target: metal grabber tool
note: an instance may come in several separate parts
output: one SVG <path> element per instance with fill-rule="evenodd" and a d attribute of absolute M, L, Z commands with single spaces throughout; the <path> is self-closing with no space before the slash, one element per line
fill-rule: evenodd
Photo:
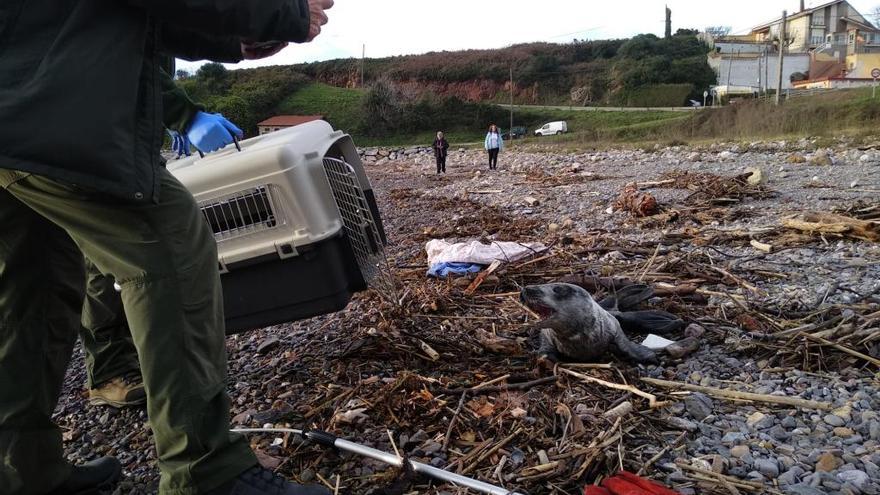
<path fill-rule="evenodd" d="M 422 463 L 401 458 L 394 454 L 385 452 L 339 438 L 329 433 L 317 430 L 301 430 L 285 428 L 245 428 L 231 430 L 240 433 L 265 433 L 269 432 L 286 433 L 294 433 L 325 447 L 330 447 L 349 452 L 376 460 L 395 467 L 402 467 L 404 461 L 408 462 L 414 472 L 436 479 L 452 483 L 491 495 L 525 495 L 520 493 L 444 470 Z"/>

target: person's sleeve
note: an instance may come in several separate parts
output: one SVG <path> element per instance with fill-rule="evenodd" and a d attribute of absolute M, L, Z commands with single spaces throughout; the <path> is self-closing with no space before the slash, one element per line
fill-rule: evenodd
<path fill-rule="evenodd" d="M 175 84 L 171 76 L 163 70 L 159 70 L 162 84 L 162 90 L 163 112 L 162 117 L 163 123 L 167 129 L 183 133 L 185 133 L 190 123 L 198 111 L 204 111 L 204 107 L 192 101 L 184 90 Z"/>
<path fill-rule="evenodd" d="M 265 0 L 253 1 L 231 0 L 116 0 L 145 11 L 163 22 L 189 29 L 221 36 L 236 36 L 256 41 L 286 41 L 299 43 L 306 41 L 309 33 L 310 17 L 308 0 Z"/>
<path fill-rule="evenodd" d="M 234 36 L 218 36 L 196 31 L 165 23 L 162 27 L 161 43 L 163 53 L 179 58 L 192 61 L 199 60 L 209 60 L 224 63 L 238 63 L 243 59 L 241 48 L 241 39 Z"/>

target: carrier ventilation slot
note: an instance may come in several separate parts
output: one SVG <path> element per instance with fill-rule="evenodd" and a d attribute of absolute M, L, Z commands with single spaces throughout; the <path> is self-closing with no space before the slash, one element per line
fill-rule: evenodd
<path fill-rule="evenodd" d="M 201 211 L 213 231 L 215 238 L 218 242 L 275 228 L 278 224 L 275 207 L 268 186 L 259 186 L 224 198 L 220 200 L 214 200 L 200 204 Z"/>
<path fill-rule="evenodd" d="M 387 299 L 396 303 L 396 290 L 393 276 L 386 259 L 378 228 L 356 174 L 352 166 L 342 160 L 326 157 L 323 161 L 325 171 L 341 216 L 346 234 L 364 279 L 370 287 L 374 289 Z"/>

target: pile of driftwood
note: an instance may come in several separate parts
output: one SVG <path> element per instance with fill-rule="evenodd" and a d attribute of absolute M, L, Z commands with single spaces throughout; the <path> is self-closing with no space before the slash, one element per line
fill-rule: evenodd
<path fill-rule="evenodd" d="M 294 352 L 265 356 L 247 363 L 257 377 L 274 368 L 277 378 L 259 384 L 267 409 L 258 411 L 235 406 L 235 421 L 239 426 L 284 425 L 317 428 L 409 458 L 526 493 L 583 493 L 583 486 L 623 469 L 655 477 L 657 464 L 677 465 L 686 475 L 677 487 L 696 487 L 699 493 L 775 493 L 773 487 L 724 475 L 708 460 L 688 458 L 682 446 L 694 432 L 663 410 L 690 392 L 701 392 L 722 401 L 749 401 L 756 405 L 827 410 L 830 404 L 793 397 L 750 393 L 733 386 L 701 386 L 677 380 L 673 370 L 689 356 L 665 357 L 664 370 L 649 377 L 646 369 L 612 359 L 597 364 L 562 364 L 550 370 L 539 367 L 531 351 L 534 345 L 529 330 L 540 317 L 519 302 L 519 290 L 526 285 L 566 280 L 584 286 L 599 298 L 624 282 L 649 284 L 655 292 L 647 307 L 668 311 L 695 325 L 668 337 L 675 340 L 697 335 L 703 351 L 717 346 L 780 369 L 795 363 L 803 370 L 878 366 L 880 298 L 872 294 L 851 305 L 827 305 L 823 300 L 810 307 L 783 307 L 769 303 L 761 283 L 783 274 L 742 269 L 721 251 L 724 246 L 751 246 L 756 259 L 792 245 L 821 244 L 820 230 L 802 231 L 783 226 L 757 231 L 688 226 L 661 236 L 661 242 L 629 242 L 616 232 L 551 233 L 537 220 L 513 218 L 500 209 L 465 200 L 440 198 L 408 189 L 396 189 L 389 196 L 395 221 L 386 223 L 395 242 L 392 253 L 401 298 L 393 303 L 369 294 L 353 302 L 346 311 L 286 329 L 287 339 L 318 331 L 323 339 L 304 339 Z M 303 444 L 293 437 L 257 436 L 253 440 L 263 459 L 294 479 L 320 481 L 349 493 L 432 493 L 456 491 L 375 463 Z M 478 276 L 447 280 L 425 278 L 424 242 L 433 237 L 488 237 L 525 242 L 540 240 L 552 248 L 525 261 L 494 264 Z M 704 187 L 717 198 L 769 193 L 736 179 L 667 178 L 685 187 Z M 704 200 L 690 207 L 699 212 L 732 211 L 729 203 Z M 650 200 L 638 200 L 639 186 L 628 190 L 634 212 L 650 210 Z M 824 236 L 865 232 L 836 230 Z M 836 212 L 861 221 L 853 211 Z"/>
<path fill-rule="evenodd" d="M 729 485 L 744 493 L 771 493 L 771 487 L 726 476 L 698 461 L 678 458 L 678 449 L 690 433 L 661 413 L 663 406 L 680 399 L 682 392 L 698 391 L 719 399 L 825 410 L 829 404 L 776 395 L 753 394 L 732 388 L 696 386 L 667 377 L 649 378 L 631 363 L 565 364 L 547 372 L 536 366 L 527 329 L 539 318 L 518 301 L 520 286 L 562 280 L 580 283 L 600 296 L 621 279 L 650 284 L 656 290 L 650 306 L 674 313 L 703 328 L 703 345 L 728 345 L 735 336 L 732 352 L 746 352 L 777 368 L 796 362 L 802 367 L 877 366 L 880 361 L 870 354 L 880 323 L 880 300 L 871 298 L 851 306 L 820 307 L 813 312 L 789 311 L 765 305 L 759 274 L 734 272 L 710 247 L 685 250 L 669 239 L 662 244 L 625 242 L 613 234 L 564 236 L 547 252 L 528 260 L 494 266 L 491 274 L 475 279 L 439 281 L 425 278 L 418 237 L 396 259 L 402 295 L 397 305 L 371 295 L 358 301 L 343 313 L 323 319 L 324 341 L 311 342 L 281 366 L 281 374 L 300 386 L 272 403 L 280 418 L 294 425 L 324 429 L 417 460 L 528 493 L 579 493 L 586 484 L 623 468 L 650 475 L 656 462 L 677 460 L 690 480 L 680 486 L 700 486 L 703 493 L 726 493 Z M 335 456 L 285 437 L 274 444 L 267 438 L 257 442 L 263 456 L 276 459 L 290 477 L 312 472 L 335 487 L 337 473 L 345 490 L 362 493 L 382 486 L 382 493 L 435 492 L 427 481 L 352 458 Z M 534 225 L 494 213 L 471 218 L 470 231 L 491 231 L 506 219 L 505 231 L 523 241 L 537 240 Z M 238 411 L 237 421 L 251 426 L 267 419 L 265 413 Z M 668 358 L 667 369 L 674 369 L 675 358 Z M 410 201 L 418 196 L 396 193 Z M 450 230 L 441 218 L 439 229 Z"/>

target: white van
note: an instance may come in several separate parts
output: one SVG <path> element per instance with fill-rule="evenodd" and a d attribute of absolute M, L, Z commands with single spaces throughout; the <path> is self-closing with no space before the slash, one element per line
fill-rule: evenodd
<path fill-rule="evenodd" d="M 556 121 L 545 124 L 534 132 L 535 136 L 559 135 L 567 132 L 567 122 L 563 121 Z"/>

